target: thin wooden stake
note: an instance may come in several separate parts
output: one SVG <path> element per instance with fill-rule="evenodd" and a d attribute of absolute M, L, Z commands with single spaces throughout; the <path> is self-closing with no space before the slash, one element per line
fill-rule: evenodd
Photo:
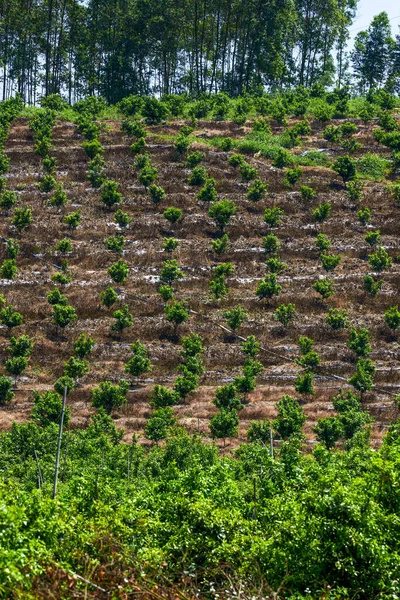
<path fill-rule="evenodd" d="M 52 498 L 55 499 L 57 492 L 58 473 L 59 469 L 59 463 L 61 447 L 63 428 L 65 410 L 67 391 L 67 386 L 64 387 L 62 405 L 62 409 L 60 423 L 58 441 L 56 458 L 55 471 L 54 480 L 53 493 Z"/>
<path fill-rule="evenodd" d="M 272 429 L 270 426 L 270 453 L 272 458 L 274 458 L 273 443 L 273 438 Z"/>

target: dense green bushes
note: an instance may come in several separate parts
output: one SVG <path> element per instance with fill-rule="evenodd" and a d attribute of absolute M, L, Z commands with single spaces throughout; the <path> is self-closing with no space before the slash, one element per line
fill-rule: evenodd
<path fill-rule="evenodd" d="M 26 595 L 46 568 L 60 564 L 79 574 L 86 574 L 84 561 L 92 561 L 91 580 L 101 584 L 102 556 L 111 555 L 111 546 L 119 546 L 126 573 L 141 566 L 138 584 L 152 581 L 177 582 L 183 571 L 203 572 L 195 585 L 202 596 L 210 587 L 228 589 L 227 573 L 235 586 L 239 579 L 250 594 L 265 580 L 274 591 L 285 581 L 285 586 L 295 598 L 323 598 L 321 590 L 329 587 L 331 597 L 393 598 L 398 589 L 400 543 L 392 527 L 400 504 L 395 474 L 400 450 L 398 425 L 392 426 L 382 450 L 373 452 L 367 448 L 355 418 L 359 409 L 345 397 L 338 403 L 340 432 L 354 430 L 353 441 L 347 452 L 332 452 L 317 445 L 312 456 L 303 456 L 297 432 L 303 418 L 288 397 L 281 409 L 288 419 L 284 435 L 291 434 L 270 457 L 269 445 L 258 441 L 239 447 L 235 458 L 219 458 L 216 448 L 177 430 L 164 447 L 154 446 L 149 452 L 139 446 L 119 443 L 121 436 L 110 419 L 100 410 L 86 430 L 71 432 L 68 437 L 68 451 L 56 502 L 49 500 L 58 427 L 50 420 L 42 429 L 35 422 L 12 426 L 12 431 L 0 436 L 0 468 L 9 480 L 0 486 L 3 527 L 1 585 L 5 596 L 17 589 Z M 165 426 L 167 415 L 157 415 L 160 422 L 153 421 L 151 436 Z M 325 440 L 336 436 L 334 421 L 325 426 Z M 37 490 L 37 454 L 42 476 L 42 491 Z M 131 584 L 121 581 L 110 582 L 110 588 L 119 584 L 128 590 Z"/>

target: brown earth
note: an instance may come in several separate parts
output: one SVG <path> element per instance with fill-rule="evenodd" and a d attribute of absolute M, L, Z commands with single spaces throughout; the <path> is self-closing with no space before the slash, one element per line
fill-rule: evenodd
<path fill-rule="evenodd" d="M 87 178 L 87 158 L 81 146 L 83 140 L 72 123 L 59 122 L 53 131 L 58 181 L 63 183 L 70 201 L 64 209 L 46 206 L 50 194 L 43 194 L 36 188 L 41 174 L 40 158 L 33 153 L 33 139 L 26 120 L 20 119 L 13 124 L 5 149 L 11 161 L 7 187 L 18 192 L 18 206 L 31 206 L 35 223 L 19 234 L 11 224 L 11 214 L 2 214 L 0 236 L 20 238 L 21 252 L 17 259 L 19 271 L 14 281 L 0 280 L 0 287 L 8 302 L 24 315 L 25 323 L 11 334 L 27 333 L 36 339 L 28 370 L 19 380 L 11 406 L 0 409 L 0 429 L 8 429 L 14 420 L 20 422 L 29 418 L 33 390 L 48 390 L 63 371 L 63 364 L 72 354 L 73 342 L 82 331 L 91 334 L 97 342 L 90 359 L 91 371 L 67 400 L 72 409 L 72 426 L 85 427 L 91 414 L 90 389 L 105 379 L 117 381 L 124 376 L 124 364 L 130 356 L 129 344 L 139 338 L 147 346 L 153 366 L 151 375 L 132 382 L 127 404 L 113 416 L 117 425 L 126 429 L 128 440 L 133 432 L 142 434 L 146 418 L 150 413 L 149 396 L 155 383 L 170 385 L 178 373 L 180 342 L 164 317 L 156 280 L 163 261 L 172 256 L 162 250 L 163 236 L 173 233 L 180 243 L 172 257 L 177 259 L 186 277 L 175 286 L 177 299 L 187 301 L 191 309 L 200 313 L 179 327 L 179 335 L 195 332 L 204 337 L 206 370 L 199 389 L 175 410 L 181 424 L 208 435 L 209 418 L 217 411 L 211 401 L 216 387 L 240 374 L 244 360 L 239 341 L 223 332 L 215 323 L 224 324 L 223 311 L 241 303 L 251 317 L 237 332 L 242 336 L 255 335 L 266 349 L 259 355 L 265 369 L 240 416 L 240 439 L 244 439 L 250 420 L 274 417 L 276 401 L 285 393 L 294 394 L 294 381 L 299 369 L 292 361 L 298 354 L 297 340 L 301 334 L 314 338 L 323 363 L 316 378 L 316 395 L 302 401 L 307 420 L 304 430 L 310 442 L 316 438 L 311 430 L 317 419 L 333 413 L 332 398 L 344 384 L 333 375 L 347 379 L 354 371 L 355 359 L 346 345 L 347 332 L 334 333 L 324 321 L 328 307 L 346 308 L 354 326 L 369 327 L 374 338 L 371 356 L 377 367 L 376 388 L 362 398 L 364 406 L 374 417 L 372 440 L 376 446 L 389 422 L 398 415 L 392 397 L 400 391 L 399 340 L 384 324 L 384 310 L 399 303 L 400 264 L 395 261 L 389 271 L 383 273 L 384 287 L 376 299 L 367 296 L 362 287 L 363 276 L 370 271 L 365 232 L 380 229 L 384 246 L 393 258 L 399 254 L 399 211 L 384 184 L 367 180 L 362 202 L 372 210 L 372 221 L 367 227 L 360 225 L 356 215 L 358 208 L 347 199 L 341 180 L 334 171 L 321 167 L 305 167 L 300 183 L 312 186 L 318 193 L 315 201 L 302 201 L 298 188 L 287 190 L 283 183 L 284 171 L 271 166 L 271 161 L 256 156 L 246 159 L 258 169 L 259 175 L 270 187 L 266 200 L 254 204 L 245 197 L 249 184 L 241 181 L 239 172 L 227 164 L 229 154 L 211 147 L 204 139 L 218 135 L 241 137 L 250 129 L 229 123 L 199 122 L 195 135 L 200 136 L 194 146 L 206 151 L 204 165 L 217 182 L 218 195 L 237 202 L 237 214 L 227 229 L 231 242 L 229 250 L 221 259 L 211 251 L 211 240 L 217 234 L 213 221 L 207 216 L 208 206 L 196 199 L 197 188 L 186 183 L 190 170 L 174 159 L 173 142 L 163 136 L 177 134 L 180 124 L 148 128 L 147 149 L 158 172 L 157 184 L 165 188 L 167 199 L 157 208 L 138 180 L 129 146 L 131 141 L 121 134 L 119 122 L 108 122 L 108 131 L 102 134 L 107 176 L 119 182 L 123 197 L 121 208 L 134 219 L 127 230 L 123 259 L 129 263 L 130 274 L 123 287 L 126 301 L 134 317 L 134 325 L 119 336 L 110 331 L 112 311 L 100 305 L 99 292 L 112 283 L 106 272 L 116 255 L 104 248 L 104 238 L 120 229 L 113 223 L 113 211 L 105 208 Z M 284 208 L 286 215 L 275 232 L 281 243 L 280 255 L 288 268 L 277 277 L 283 288 L 280 296 L 266 303 L 255 296 L 256 283 L 266 274 L 261 239 L 269 230 L 262 217 L 266 207 L 274 205 Z M 73 282 L 61 290 L 76 309 L 79 320 L 57 336 L 45 294 L 54 287 L 51 278 L 61 260 L 53 246 L 66 235 L 73 240 L 73 251 L 69 259 Z M 315 246 L 315 236 L 322 231 L 332 240 L 332 252 L 342 254 L 342 262 L 332 275 L 336 293 L 328 301 L 321 301 L 311 284 L 324 273 Z M 234 275 L 228 279 L 229 294 L 224 300 L 210 300 L 209 287 L 213 267 L 220 260 L 234 263 Z M 314 122 L 312 135 L 300 150 L 326 148 L 332 160 L 342 152 L 339 147 L 322 139 L 322 124 Z M 387 150 L 375 142 L 370 128 L 358 122 L 358 140 L 363 146 L 356 156 L 368 151 L 387 155 Z M 294 302 L 298 317 L 287 330 L 272 318 L 277 304 Z M 326 199 L 332 203 L 331 217 L 321 225 L 315 223 L 310 211 Z M 183 221 L 171 228 L 162 216 L 163 209 L 172 205 L 183 209 Z M 62 222 L 63 214 L 82 208 L 81 226 L 73 233 Z M 0 328 L 0 365 L 6 360 L 9 331 Z"/>

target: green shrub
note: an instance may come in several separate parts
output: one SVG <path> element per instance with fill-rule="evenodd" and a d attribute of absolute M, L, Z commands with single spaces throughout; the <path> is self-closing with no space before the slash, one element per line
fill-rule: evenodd
<path fill-rule="evenodd" d="M 141 109 L 142 114 L 145 118 L 147 123 L 152 124 L 159 123 L 167 117 L 168 113 L 168 109 L 167 105 L 153 96 L 146 96 L 143 101 L 143 105 Z"/>
<path fill-rule="evenodd" d="M 341 132 L 339 127 L 332 124 L 326 127 L 323 132 L 323 138 L 326 140 L 333 142 L 339 142 L 341 138 Z"/>
<path fill-rule="evenodd" d="M 303 185 L 301 187 L 300 185 L 300 190 L 301 196 L 303 200 L 308 200 L 308 201 L 312 200 L 317 196 L 316 192 L 313 188 Z"/>
<path fill-rule="evenodd" d="M 31 412 L 31 416 L 32 420 L 42 427 L 46 427 L 52 423 L 59 425 L 62 408 L 62 400 L 60 394 L 49 390 L 42 393 L 35 391 L 33 397 L 33 401 L 34 405 Z M 64 423 L 66 426 L 69 422 L 71 414 L 71 409 L 67 408 L 64 415 Z"/>
<path fill-rule="evenodd" d="M 64 223 L 70 227 L 71 229 L 75 229 L 79 226 L 81 218 L 81 210 L 79 210 L 64 216 Z"/>
<path fill-rule="evenodd" d="M 101 408 L 105 410 L 107 414 L 111 414 L 115 410 L 123 406 L 126 402 L 126 395 L 129 389 L 129 385 L 127 381 L 121 379 L 118 385 L 114 385 L 110 382 L 101 382 L 99 386 L 91 390 L 92 396 L 92 405 L 96 408 L 100 409 Z"/>
<path fill-rule="evenodd" d="M 131 344 L 130 348 L 133 354 L 133 355 L 124 366 L 124 371 L 134 377 L 137 377 L 145 373 L 149 373 L 152 369 L 150 360 L 148 354 L 148 352 L 144 345 L 138 340 L 135 343 Z"/>
<path fill-rule="evenodd" d="M 346 193 L 349 200 L 353 202 L 357 202 L 361 200 L 362 196 L 363 187 L 363 183 L 359 180 L 352 180 L 346 183 Z"/>
<path fill-rule="evenodd" d="M 321 260 L 323 268 L 327 271 L 331 271 L 333 270 L 338 266 L 341 261 L 341 256 L 339 255 L 327 254 L 322 254 L 321 256 Z"/>
<path fill-rule="evenodd" d="M 396 131 L 398 128 L 397 120 L 388 112 L 381 112 L 376 123 L 386 131 Z"/>
<path fill-rule="evenodd" d="M 21 229 L 26 228 L 33 222 L 32 212 L 31 208 L 23 208 L 15 209 L 14 216 L 12 221 L 12 225 L 14 225 L 17 229 Z"/>
<path fill-rule="evenodd" d="M 115 320 L 114 324 L 111 326 L 112 331 L 116 331 L 120 333 L 125 329 L 129 328 L 133 323 L 133 317 L 129 311 L 129 308 L 125 303 L 121 308 L 114 311 L 112 316 Z"/>
<path fill-rule="evenodd" d="M 43 170 L 52 175 L 55 173 L 57 164 L 55 159 L 54 156 L 50 157 L 51 156 L 45 156 L 47 157 L 42 160 L 42 164 Z"/>
<path fill-rule="evenodd" d="M 273 166 L 281 169 L 292 165 L 294 161 L 293 155 L 287 150 L 283 148 L 278 147 L 276 150 L 273 162 L 272 163 Z"/>
<path fill-rule="evenodd" d="M 165 199 L 166 195 L 164 188 L 158 186 L 154 184 L 151 184 L 149 188 L 150 197 L 155 205 L 158 205 L 161 201 Z"/>
<path fill-rule="evenodd" d="M 151 440 L 157 442 L 168 437 L 171 428 L 175 425 L 177 420 L 171 408 L 169 406 L 164 408 L 159 408 L 155 410 L 147 422 L 145 428 L 145 436 Z"/>
<path fill-rule="evenodd" d="M 329 121 L 333 116 L 334 108 L 321 99 L 313 108 L 313 114 L 316 120 L 323 122 Z"/>
<path fill-rule="evenodd" d="M 327 219 L 330 215 L 331 208 L 331 204 L 328 202 L 327 202 L 320 204 L 313 212 L 312 210 L 312 215 L 316 221 L 321 223 Z"/>
<path fill-rule="evenodd" d="M 229 327 L 234 331 L 241 326 L 241 325 L 248 317 L 248 313 L 241 306 L 237 306 L 228 311 L 224 311 L 223 315 L 226 320 Z"/>
<path fill-rule="evenodd" d="M 111 265 L 108 269 L 108 274 L 114 282 L 119 283 L 124 283 L 128 276 L 129 271 L 128 264 L 121 259 Z"/>
<path fill-rule="evenodd" d="M 217 408 L 221 410 L 241 410 L 243 406 L 237 394 L 237 389 L 233 383 L 226 385 L 222 386 L 216 389 L 215 397 L 212 401 Z"/>
<path fill-rule="evenodd" d="M 34 146 L 34 153 L 43 158 L 48 158 L 49 153 L 54 150 L 54 147 L 51 142 L 51 138 L 49 137 L 39 137 L 41 138 L 36 138 Z"/>
<path fill-rule="evenodd" d="M 119 187 L 118 183 L 112 180 L 105 180 L 101 187 L 101 193 L 100 197 L 102 202 L 108 207 L 111 208 L 115 204 L 120 204 L 122 200 L 122 194 L 118 191 Z"/>
<path fill-rule="evenodd" d="M 10 403 L 13 399 L 15 395 L 12 389 L 12 383 L 10 379 L 3 375 L 0 378 L 0 406 L 4 406 Z"/>
<path fill-rule="evenodd" d="M 103 305 L 104 305 L 108 308 L 109 308 L 118 301 L 118 293 L 111 287 L 107 287 L 104 291 L 100 292 L 100 299 Z"/>
<path fill-rule="evenodd" d="M 398 306 L 392 306 L 386 310 L 384 315 L 385 321 L 389 328 L 393 330 L 399 329 L 400 325 L 400 313 L 398 309 Z"/>
<path fill-rule="evenodd" d="M 370 343 L 372 338 L 371 334 L 369 330 L 365 328 L 360 328 L 358 329 L 352 328 L 349 333 L 349 339 L 347 345 L 350 349 L 354 351 L 357 356 L 365 358 L 372 350 Z"/>
<path fill-rule="evenodd" d="M 6 244 L 6 254 L 9 259 L 14 259 L 18 256 L 20 248 L 18 240 L 12 238 L 8 238 Z"/>
<path fill-rule="evenodd" d="M 144 149 L 146 144 L 145 139 L 146 138 L 142 137 L 135 142 L 131 144 L 130 149 L 133 154 L 139 154 Z"/>
<path fill-rule="evenodd" d="M 280 257 L 271 257 L 266 260 L 266 264 L 267 270 L 268 268 L 271 273 L 277 273 L 286 269 L 286 264 L 282 262 L 279 258 Z"/>
<path fill-rule="evenodd" d="M 244 162 L 239 166 L 239 170 L 243 180 L 245 181 L 249 181 L 254 180 L 257 176 L 257 169 L 253 167 L 249 164 L 245 162 Z"/>
<path fill-rule="evenodd" d="M 147 189 L 155 180 L 157 176 L 157 169 L 147 164 L 142 169 L 138 179 L 141 184 Z"/>
<path fill-rule="evenodd" d="M 65 190 L 62 184 L 61 183 L 56 185 L 55 190 L 52 196 L 49 200 L 48 203 L 50 206 L 54 206 L 59 207 L 65 206 L 68 200 Z"/>
<path fill-rule="evenodd" d="M 121 132 L 125 135 L 129 137 L 144 138 L 146 137 L 146 132 L 141 122 L 136 119 L 132 119 L 126 118 L 121 121 Z"/>
<path fill-rule="evenodd" d="M 219 146 L 223 151 L 227 152 L 233 149 L 234 145 L 234 143 L 233 139 L 229 137 L 224 137 L 226 138 L 221 138 L 220 143 L 219 141 Z"/>
<path fill-rule="evenodd" d="M 291 396 L 285 395 L 281 399 L 277 404 L 278 417 L 273 422 L 273 426 L 280 438 L 284 440 L 296 434 L 300 433 L 306 420 L 303 410 L 298 401 Z"/>
<path fill-rule="evenodd" d="M 0 310 L 0 322 L 4 325 L 10 329 L 22 325 L 24 321 L 23 316 L 18 312 L 14 310 L 12 305 L 8 305 Z"/>
<path fill-rule="evenodd" d="M 211 241 L 211 243 L 212 249 L 215 253 L 220 254 L 226 251 L 228 246 L 229 240 L 229 236 L 225 232 L 225 234 L 221 236 L 221 237 Z"/>
<path fill-rule="evenodd" d="M 373 381 L 376 371 L 376 369 L 371 359 L 360 358 L 357 362 L 356 368 L 356 372 L 353 376 L 349 378 L 348 382 L 356 389 L 361 392 L 363 392 L 371 390 L 373 385 Z"/>
<path fill-rule="evenodd" d="M 174 207 L 168 207 L 163 213 L 164 218 L 171 224 L 175 224 L 176 223 L 182 219 L 182 211 L 180 208 Z"/>
<path fill-rule="evenodd" d="M 347 155 L 338 158 L 335 162 L 332 167 L 342 178 L 345 183 L 350 180 L 354 178 L 356 174 L 356 164 L 354 160 Z"/>
<path fill-rule="evenodd" d="M 198 164 L 204 160 L 205 156 L 204 152 L 200 151 L 196 151 L 189 154 L 186 159 L 186 165 L 187 167 L 192 169 L 198 165 Z"/>
<path fill-rule="evenodd" d="M 52 323 L 58 327 L 64 329 L 68 325 L 73 322 L 77 320 L 77 315 L 75 310 L 72 306 L 66 305 L 61 305 L 55 304 L 53 306 L 52 319 Z"/>
<path fill-rule="evenodd" d="M 363 120 L 364 123 L 368 123 L 370 121 L 375 117 L 376 111 L 374 106 L 370 102 L 366 101 L 364 102 L 363 102 L 358 112 L 359 117 Z"/>
<path fill-rule="evenodd" d="M 187 136 L 180 134 L 179 134 L 176 139 L 174 145 L 174 149 L 177 154 L 181 156 L 185 154 L 186 154 L 189 149 L 191 144 L 190 140 Z"/>
<path fill-rule="evenodd" d="M 298 393 L 306 395 L 314 395 L 314 377 L 312 371 L 305 371 L 303 374 L 299 374 L 296 379 L 295 384 L 295 389 Z"/>
<path fill-rule="evenodd" d="M 41 192 L 47 193 L 53 190 L 56 186 L 56 181 L 53 175 L 49 174 L 45 174 L 42 178 L 41 183 L 40 181 L 39 187 Z"/>
<path fill-rule="evenodd" d="M 9 169 L 9 159 L 2 149 L 0 149 L 0 174 L 6 174 Z"/>
<path fill-rule="evenodd" d="M 285 172 L 284 184 L 288 186 L 294 186 L 298 181 L 303 173 L 302 169 L 298 167 L 296 167 L 292 169 L 287 169 L 286 174 Z"/>
<path fill-rule="evenodd" d="M 99 154 L 88 163 L 88 177 L 91 183 L 94 188 L 99 188 L 104 183 L 106 179 L 104 170 L 105 164 L 104 158 Z"/>
<path fill-rule="evenodd" d="M 263 246 L 264 250 L 268 253 L 273 253 L 278 251 L 280 247 L 280 243 L 278 238 L 277 237 L 277 236 L 272 233 L 271 233 L 264 237 L 263 238 Z"/>
<path fill-rule="evenodd" d="M 375 297 L 379 292 L 380 291 L 383 284 L 383 280 L 379 280 L 375 281 L 374 277 L 370 275 L 366 275 L 363 280 L 363 287 L 365 291 L 373 297 Z"/>
<path fill-rule="evenodd" d="M 164 312 L 167 320 L 171 322 L 176 326 L 182 323 L 187 321 L 189 318 L 189 313 L 185 303 L 176 301 L 172 301 L 170 304 L 166 304 L 164 308 Z"/>
<path fill-rule="evenodd" d="M 361 224 L 365 225 L 369 223 L 371 219 L 371 213 L 370 208 L 366 207 L 362 209 L 361 209 L 357 212 L 357 216 Z"/>
<path fill-rule="evenodd" d="M 235 167 L 239 167 L 246 162 L 241 154 L 234 154 L 230 156 L 228 160 L 229 165 Z"/>
<path fill-rule="evenodd" d="M 333 295 L 333 283 L 329 280 L 326 278 L 322 278 L 315 282 L 314 281 L 313 287 L 316 292 L 320 294 L 323 299 L 327 299 Z"/>
<path fill-rule="evenodd" d="M 211 418 L 210 423 L 210 430 L 212 438 L 224 439 L 224 442 L 227 437 L 236 437 L 238 433 L 239 418 L 235 410 L 223 410 L 218 413 Z"/>
<path fill-rule="evenodd" d="M 374 246 L 381 243 L 380 231 L 378 230 L 376 231 L 371 231 L 367 233 L 364 239 L 370 246 Z"/>
<path fill-rule="evenodd" d="M 236 205 L 234 202 L 225 199 L 214 203 L 210 208 L 208 212 L 208 216 L 214 219 L 216 224 L 217 228 L 223 231 L 225 227 L 229 224 L 230 218 L 236 214 Z"/>
<path fill-rule="evenodd" d="M 80 358 L 72 357 L 66 362 L 64 362 L 64 374 L 69 377 L 76 381 L 78 379 L 82 377 L 90 371 L 89 361 Z"/>
<path fill-rule="evenodd" d="M 247 194 L 247 198 L 252 201 L 256 202 L 264 199 L 267 192 L 268 186 L 260 179 L 255 179 L 248 189 Z"/>
<path fill-rule="evenodd" d="M 94 159 L 97 155 L 101 155 L 104 153 L 104 149 L 102 145 L 98 139 L 93 139 L 95 140 L 90 140 L 83 143 L 82 147 L 86 154 L 90 159 Z"/>
<path fill-rule="evenodd" d="M 17 274 L 18 270 L 14 259 L 7 259 L 5 260 L 4 260 L 0 268 L 0 276 L 1 278 L 10 280 L 14 279 L 15 275 Z"/>
<path fill-rule="evenodd" d="M 47 300 L 50 305 L 62 305 L 66 306 L 68 303 L 67 297 L 63 295 L 58 288 L 56 288 L 48 292 L 46 296 Z"/>
<path fill-rule="evenodd" d="M 5 210 L 6 211 L 7 211 L 14 207 L 17 201 L 17 194 L 14 192 L 9 190 L 5 190 L 0 196 L 0 208 Z"/>
<path fill-rule="evenodd" d="M 317 425 L 313 427 L 313 432 L 316 434 L 317 440 L 323 443 L 328 450 L 334 447 L 337 440 L 343 437 L 344 433 L 342 424 L 339 418 L 332 416 L 329 417 L 319 418 L 317 422 Z"/>
<path fill-rule="evenodd" d="M 294 319 L 296 312 L 295 305 L 290 303 L 286 305 L 282 304 L 277 307 L 274 314 L 274 319 L 280 322 L 284 327 L 288 327 Z"/>
<path fill-rule="evenodd" d="M 167 285 L 161 285 L 159 288 L 159 292 L 163 301 L 166 302 L 169 300 L 173 299 L 174 295 L 173 289 L 171 286 Z"/>
<path fill-rule="evenodd" d="M 279 225 L 284 214 L 284 210 L 278 207 L 275 206 L 271 208 L 267 208 L 264 213 L 264 220 L 271 228 L 275 228 Z"/>
<path fill-rule="evenodd" d="M 163 247 L 164 251 L 171 252 L 175 250 L 178 246 L 179 245 L 179 241 L 173 237 L 169 237 L 164 239 Z"/>
<path fill-rule="evenodd" d="M 120 209 L 119 209 L 115 212 L 114 217 L 114 221 L 122 228 L 126 227 L 131 223 L 132 219 L 128 214 L 124 212 Z"/>
<path fill-rule="evenodd" d="M 213 202 L 217 200 L 217 192 L 215 188 L 215 182 L 214 178 L 208 178 L 205 183 L 203 187 L 197 195 L 197 198 L 202 201 Z"/>
<path fill-rule="evenodd" d="M 377 250 L 368 257 L 368 261 L 371 267 L 376 271 L 382 271 L 390 268 L 392 264 L 392 260 L 389 256 L 387 252 L 384 248 L 380 246 Z"/>
<path fill-rule="evenodd" d="M 95 345 L 95 340 L 85 333 L 81 333 L 74 343 L 74 354 L 80 358 L 84 358 L 89 355 L 90 355 Z"/>
<path fill-rule="evenodd" d="M 276 274 L 272 273 L 267 275 L 266 275 L 264 279 L 258 284 L 256 291 L 256 295 L 259 299 L 270 298 L 274 296 L 279 296 L 282 286 L 277 283 L 277 279 Z"/>
<path fill-rule="evenodd" d="M 150 403 L 153 408 L 163 408 L 173 406 L 179 403 L 179 395 L 175 391 L 167 389 L 163 386 L 159 385 L 155 385 L 154 389 L 152 394 Z"/>
<path fill-rule="evenodd" d="M 347 310 L 343 309 L 332 308 L 327 311 L 326 321 L 330 327 L 334 330 L 340 330 L 348 327 L 349 323 L 347 314 Z"/>
<path fill-rule="evenodd" d="M 183 272 L 179 268 L 178 264 L 176 260 L 172 259 L 173 260 L 168 260 L 164 261 L 160 275 L 160 280 L 165 283 L 170 284 L 178 279 L 182 279 L 184 276 Z"/>
<path fill-rule="evenodd" d="M 199 186 L 200 185 L 204 185 L 207 180 L 207 172 L 204 166 L 198 166 L 193 169 L 193 170 L 188 180 L 189 185 Z"/>
<path fill-rule="evenodd" d="M 117 253 L 122 253 L 124 244 L 125 244 L 125 240 L 124 236 L 120 235 L 116 235 L 118 236 L 108 236 L 104 241 L 105 246 L 107 249 Z"/>
<path fill-rule="evenodd" d="M 331 245 L 330 241 L 325 234 L 319 233 L 316 239 L 315 244 L 321 255 L 324 255 L 329 249 Z"/>

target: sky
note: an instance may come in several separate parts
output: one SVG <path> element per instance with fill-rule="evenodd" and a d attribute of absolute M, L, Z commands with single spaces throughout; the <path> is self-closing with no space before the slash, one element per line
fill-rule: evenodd
<path fill-rule="evenodd" d="M 354 38 L 358 32 L 367 28 L 374 17 L 381 12 L 387 12 L 390 20 L 391 18 L 392 31 L 394 35 L 399 34 L 400 16 L 400 4 L 399 0 L 359 0 L 356 18 L 351 28 L 350 34 L 351 38 L 350 42 L 352 47 Z"/>

